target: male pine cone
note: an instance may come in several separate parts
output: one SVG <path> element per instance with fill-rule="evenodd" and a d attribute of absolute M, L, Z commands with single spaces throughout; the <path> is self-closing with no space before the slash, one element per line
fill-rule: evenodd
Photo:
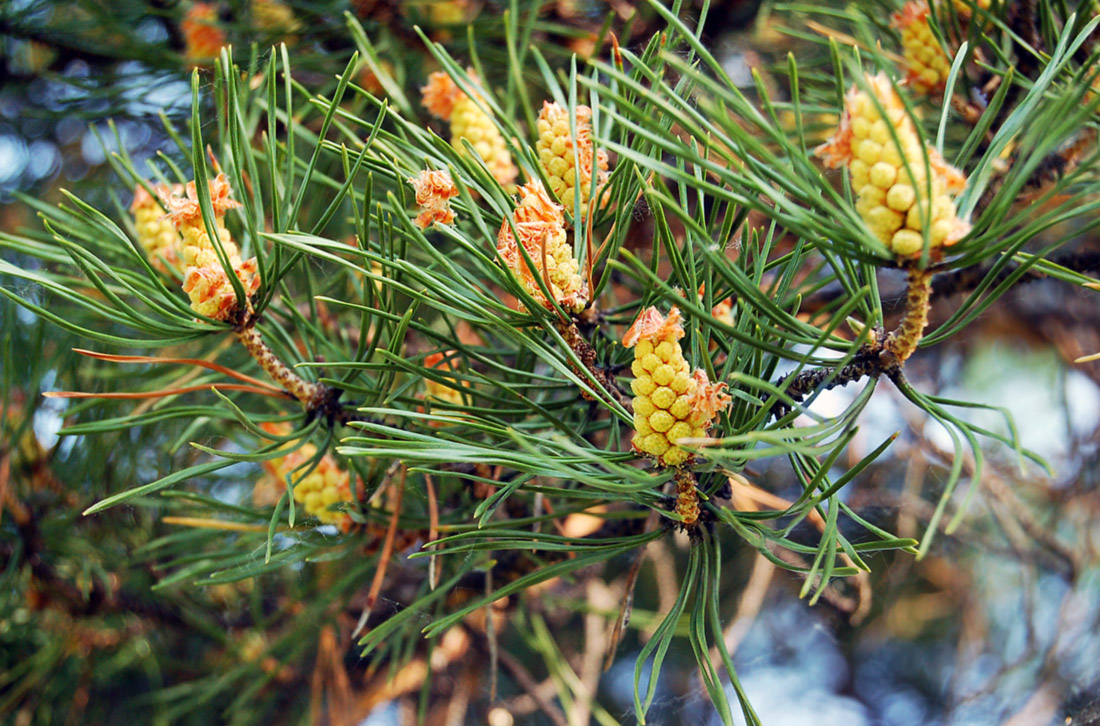
<path fill-rule="evenodd" d="M 568 111 L 555 102 L 544 102 L 537 121 L 538 138 L 536 148 L 540 165 L 547 176 L 549 186 L 569 212 L 580 219 L 587 214 L 589 202 L 593 195 L 592 182 L 594 175 L 596 180 L 595 200 L 597 208 L 603 206 L 608 198 L 600 193 L 608 177 L 608 156 L 606 150 L 593 151 L 591 122 L 592 110 L 586 105 L 577 106 L 575 120 L 576 140 L 571 133 Z M 581 202 L 579 215 L 575 211 L 576 199 L 578 186 Z"/>
<path fill-rule="evenodd" d="M 505 219 L 498 234 L 498 251 L 507 266 L 530 294 L 548 308 L 552 307 L 539 285 L 540 279 L 548 288 L 555 301 L 570 312 L 580 312 L 587 303 L 589 292 L 587 283 L 580 273 L 579 263 L 574 256 L 567 237 L 561 205 L 553 203 L 540 181 L 536 180 L 519 188 L 520 201 L 513 213 L 511 224 Z M 522 255 L 519 245 L 525 250 L 533 266 Z M 512 230 L 513 224 L 519 236 L 519 244 Z"/>
<path fill-rule="evenodd" d="M 492 120 L 477 104 L 475 100 L 462 91 L 446 73 L 434 72 L 429 75 L 427 85 L 422 88 L 422 104 L 432 115 L 449 122 L 452 137 L 451 144 L 460 153 L 466 153 L 461 139 L 466 139 L 480 155 L 495 179 L 508 191 L 514 191 L 514 184 L 518 171 L 509 152 L 504 138 Z M 471 70 L 471 78 L 476 81 Z"/>
<path fill-rule="evenodd" d="M 929 248 L 934 252 L 959 240 L 969 231 L 969 224 L 958 216 L 952 196 L 966 188 L 966 178 L 961 171 L 947 164 L 936 149 L 923 143 L 913 120 L 907 113 L 903 102 L 887 77 L 881 74 L 865 77 L 869 92 L 853 86 L 848 93 L 839 128 L 832 138 L 815 150 L 829 168 L 848 166 L 852 188 L 857 194 L 856 209 L 871 231 L 900 258 L 919 257 L 924 245 L 924 230 L 927 222 Z"/>
<path fill-rule="evenodd" d="M 635 435 L 632 446 L 638 451 L 653 457 L 662 465 L 675 467 L 685 464 L 693 455 L 676 444 L 681 439 L 703 437 L 717 413 L 729 404 L 730 398 L 724 391 L 726 383 L 711 384 L 705 372 L 699 368 L 692 374 L 678 341 L 684 336 L 680 311 L 674 306 L 666 319 L 655 307 L 650 307 L 641 314 L 622 339 L 624 346 L 634 348 L 632 371 L 636 378 L 632 382 Z"/>
<path fill-rule="evenodd" d="M 181 254 L 184 271 L 183 289 L 189 296 L 192 309 L 199 314 L 219 320 L 226 320 L 239 308 L 236 292 L 220 261 L 203 219 L 194 181 L 186 186 L 186 197 L 168 196 L 164 200 L 170 211 L 170 216 L 182 235 Z M 220 173 L 208 183 L 214 217 L 212 225 L 231 268 L 241 283 L 246 296 L 244 307 L 250 314 L 252 305 L 247 299 L 259 290 L 260 280 L 255 257 L 243 262 L 238 248 L 225 224 L 225 216 L 228 209 L 240 206 L 238 202 L 231 200 L 229 184 L 224 174 Z"/>
<path fill-rule="evenodd" d="M 344 512 L 333 508 L 336 504 L 353 501 L 350 473 L 341 468 L 330 454 L 324 454 L 308 474 L 299 480 L 301 470 L 309 467 L 308 463 L 317 456 L 317 449 L 312 443 L 308 443 L 285 456 L 264 462 L 263 466 L 275 483 L 277 491 L 284 487 L 288 476 L 294 484 L 293 495 L 295 501 L 302 504 L 308 514 L 317 517 L 323 524 L 334 524 L 346 533 L 352 525 L 352 519 Z M 260 425 L 265 431 L 278 436 L 285 436 L 289 431 L 289 426 L 272 423 L 265 423 Z"/>
<path fill-rule="evenodd" d="M 900 31 L 904 59 L 907 67 L 909 84 L 917 91 L 924 94 L 942 91 L 950 74 L 951 61 L 935 37 L 929 24 L 930 9 L 927 0 L 909 0 L 899 12 L 894 13 L 891 19 L 892 25 Z"/>
<path fill-rule="evenodd" d="M 165 273 L 170 269 L 178 271 L 180 267 L 179 252 L 181 240 L 175 226 L 167 216 L 159 203 L 140 183 L 135 188 L 134 197 L 130 210 L 133 215 L 138 241 L 153 268 Z M 154 190 L 160 196 L 178 195 L 183 193 L 183 185 L 177 185 L 175 189 L 159 184 Z"/>

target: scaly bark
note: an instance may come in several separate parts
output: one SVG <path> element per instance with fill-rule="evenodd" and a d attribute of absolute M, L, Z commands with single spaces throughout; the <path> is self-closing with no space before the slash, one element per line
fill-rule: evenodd
<path fill-rule="evenodd" d="M 909 269 L 905 313 L 899 326 L 887 336 L 884 346 L 883 356 L 887 365 L 902 365 L 912 355 L 923 335 L 923 331 L 927 325 L 930 308 L 930 301 L 932 273 L 928 270 L 921 270 L 914 267 Z"/>
<path fill-rule="evenodd" d="M 325 385 L 306 381 L 284 364 L 266 344 L 255 327 L 255 320 L 249 320 L 237 333 L 239 341 L 267 374 L 311 411 L 316 411 L 326 404 L 329 397 L 329 389 Z"/>
<path fill-rule="evenodd" d="M 598 365 L 596 352 L 574 323 L 558 321 L 556 325 L 557 329 L 571 349 L 575 352 L 589 374 L 600 383 L 605 392 L 628 411 L 632 412 L 632 401 L 619 387 L 612 374 Z M 577 370 L 578 374 L 583 376 L 583 372 Z M 588 398 L 587 394 L 583 395 Z"/>
<path fill-rule="evenodd" d="M 696 487 L 696 480 L 693 472 L 686 468 L 678 468 L 675 473 L 675 478 L 677 494 L 675 510 L 683 519 L 682 525 L 685 530 L 695 527 L 699 518 L 699 497 Z"/>

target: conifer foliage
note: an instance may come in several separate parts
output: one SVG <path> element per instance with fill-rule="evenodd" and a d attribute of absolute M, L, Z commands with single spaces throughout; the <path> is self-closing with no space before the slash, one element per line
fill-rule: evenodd
<path fill-rule="evenodd" d="M 1058 249 L 1097 225 L 1095 20 L 1044 0 L 1030 19 L 1000 3 L 897 3 L 892 47 L 876 42 L 882 20 L 788 5 L 771 19 L 804 36 L 798 52 L 739 87 L 704 38 L 706 16 L 681 3 L 638 3 L 636 22 L 654 32 L 642 38 L 613 14 L 584 47 L 542 21 L 538 3 L 508 3 L 469 27 L 430 18 L 474 18 L 473 3 L 355 4 L 340 32 L 354 41 L 331 74 L 300 73 L 292 48 L 329 42 L 285 5 L 269 0 L 250 10 L 285 41 L 273 48 L 223 45 L 235 30 L 208 2 L 180 9 L 181 67 L 193 68 L 191 117 L 165 123 L 170 145 L 140 167 L 116 144 L 113 187 L 89 201 L 68 191 L 58 205 L 27 197 L 43 228 L 0 233 L 6 371 L 35 337 L 54 336 L 50 357 L 3 381 L 5 520 L 5 590 L 40 612 L 50 645 L 24 667 L 9 663 L 0 713 L 17 710 L 31 691 L 67 669 L 73 647 L 95 651 L 122 637 L 205 638 L 193 665 L 141 674 L 159 722 L 218 711 L 242 722 L 283 722 L 280 709 L 352 723 L 386 700 L 416 697 L 431 715 L 461 687 L 482 706 L 525 677 L 511 650 L 534 650 L 561 685 L 560 704 L 583 700 L 601 724 L 614 722 L 561 656 L 569 638 L 548 628 L 546 611 L 575 609 L 586 582 L 607 582 L 618 596 L 600 608 L 612 663 L 623 640 L 635 647 L 633 710 L 646 723 L 668 653 L 694 653 L 708 718 L 759 724 L 723 644 L 728 554 L 747 547 L 794 575 L 811 603 L 872 568 L 880 551 L 919 558 L 966 515 L 943 516 L 982 469 L 983 445 L 1005 447 L 1042 466 L 1017 440 L 969 424 L 954 402 L 926 394 L 905 376 L 907 361 L 964 329 L 1030 270 L 1082 287 L 1098 281 L 1050 260 Z M 847 456 L 863 409 L 889 385 L 949 432 L 957 459 L 920 537 L 899 537 L 842 498 L 894 440 L 885 430 L 865 457 Z M 645 641 L 629 619 L 638 561 L 649 542 L 680 537 L 690 544 L 673 603 L 649 618 Z M 779 460 L 800 493 L 780 508 L 745 512 L 730 497 L 758 461 Z M 51 475 L 30 423 L 35 407 L 62 403 L 71 468 Z M 948 320 L 927 328 L 934 282 L 966 269 L 975 281 Z M 95 559 L 38 550 L 71 527 L 101 532 Z M 883 308 L 878 277 L 897 272 L 909 281 L 901 314 Z M 823 389 L 859 385 L 844 410 L 825 416 L 811 405 Z M 120 585 L 103 563 L 127 551 L 146 569 Z M 480 665 L 446 682 L 424 675 L 462 661 Z M 71 389 L 36 395 L 48 368 Z M 407 29 L 386 39 L 373 14 Z"/>

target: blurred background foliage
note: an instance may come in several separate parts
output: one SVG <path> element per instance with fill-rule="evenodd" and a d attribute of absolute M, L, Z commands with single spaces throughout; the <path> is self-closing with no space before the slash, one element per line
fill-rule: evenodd
<path fill-rule="evenodd" d="M 149 400 L 87 403 L 41 397 L 43 392 L 148 390 L 201 380 L 155 366 L 137 369 L 94 363 L 72 351 L 89 343 L 4 298 L 1 302 L 0 570 L 0 717 L 15 724 L 148 722 L 157 723 L 634 723 L 635 660 L 674 605 L 698 551 L 679 533 L 644 547 L 629 628 L 606 675 L 601 673 L 610 630 L 635 562 L 626 554 L 494 605 L 424 644 L 408 633 L 366 658 L 353 637 L 377 568 L 381 538 L 344 540 L 325 527 L 276 536 L 272 566 L 263 466 L 245 460 L 86 517 L 81 512 L 107 497 L 211 459 L 188 442 L 243 455 L 260 445 L 208 391 L 179 403 L 170 417 Z M 801 596 L 805 582 L 735 537 L 715 538 L 723 577 L 713 582 L 724 642 L 760 721 L 766 724 L 1100 724 L 1100 607 L 1098 457 L 1100 438 L 1100 363 L 1073 363 L 1100 348 L 1094 289 L 1031 273 L 987 305 L 947 343 L 920 350 L 905 372 L 923 394 L 1000 406 L 1011 412 L 1017 433 L 997 411 L 976 410 L 965 420 L 1020 441 L 1052 466 L 1021 469 L 1012 447 L 990 446 L 965 518 L 918 560 L 904 550 L 866 554 L 873 570 L 824 584 L 813 608 Z M 142 171 L 147 160 L 187 169 L 193 159 L 169 129 L 184 134 L 192 117 L 191 67 L 199 65 L 201 133 L 222 143 L 213 63 L 187 50 L 188 3 L 12 0 L 0 10 L 0 232 L 40 240 L 41 221 L 68 190 L 124 225 L 133 179 L 120 178 L 109 157 Z M 354 51 L 360 52 L 354 83 L 415 121 L 419 86 L 440 64 L 414 26 L 463 62 L 475 56 L 499 88 L 509 69 L 506 11 L 519 11 L 552 73 L 567 79 L 571 54 L 610 66 L 610 36 L 636 55 L 666 21 L 647 3 L 568 1 L 533 3 L 336 1 L 315 3 L 225 2 L 212 5 L 214 21 L 259 98 L 272 43 L 287 43 L 303 140 L 320 133 L 328 100 Z M 708 8 L 700 38 L 754 103 L 764 86 L 780 105 L 779 124 L 800 125 L 815 144 L 835 127 L 831 58 L 825 37 L 898 47 L 885 19 L 897 4 L 716 2 Z M 859 428 L 827 474 L 835 479 L 862 465 L 856 485 L 842 489 L 842 501 L 865 520 L 902 538 L 923 539 L 930 522 L 940 529 L 963 507 L 963 490 L 935 514 L 957 460 L 968 477 L 975 465 L 919 407 L 885 383 L 859 404 Z M 679 619 L 649 716 L 650 723 L 720 723 L 688 643 L 691 622 Z M 788 458 L 755 459 L 730 482 L 731 507 L 741 512 L 784 510 L 804 492 Z M 296 289 L 270 311 L 279 326 L 312 323 L 307 351 L 287 334 L 278 343 L 294 357 L 310 358 L 331 332 L 354 351 L 357 341 Z M 411 635 L 440 617 L 437 601 L 402 609 L 425 595 L 416 560 L 391 574 L 370 624 L 404 611 Z M 1097 244 L 1089 216 L 1035 236 L 1031 252 L 1064 237 L 1060 260 L 1081 274 L 1096 274 Z M 1057 40 L 1052 18 L 1091 13 L 1091 3 L 995 3 L 995 11 L 1038 13 L 1040 31 Z M 625 213 L 635 221 L 621 246 L 650 263 L 656 222 L 644 200 Z M 468 560 L 475 572 L 444 570 L 443 579 L 463 576 L 457 600 L 472 602 L 491 590 L 495 561 Z M 846 292 L 836 278 L 800 302 L 799 318 L 823 325 Z M 632 317 L 630 300 L 653 292 L 623 266 L 609 279 L 623 306 L 608 313 L 624 326 Z M 854 409 L 862 384 L 821 392 L 809 410 L 828 419 Z M 931 329 L 953 317 L 977 282 L 959 279 L 935 297 Z M 883 268 L 877 278 L 885 322 L 901 308 L 903 273 Z M 185 354 L 243 367 L 247 357 L 209 335 Z M 798 58 L 807 89 L 806 117 L 795 119 L 788 88 L 788 51 Z M 356 473 L 386 499 L 389 465 L 352 458 Z M 825 523 L 809 517 L 788 535 L 813 554 Z M 476 488 L 478 471 L 446 506 L 472 511 L 487 494 Z M 0 284 L 16 297 L 47 305 L 38 286 L 6 275 Z M 308 288 L 345 298 L 354 286 L 323 275 L 317 266 Z M 360 95 L 348 94 L 346 112 L 372 121 L 377 107 Z M 348 214 L 325 231 L 333 239 L 349 238 L 356 229 Z M 793 236 L 780 229 L 774 255 L 799 254 Z M 195 513 L 224 515 L 221 528 L 186 524 Z M 4 245 L 4 261 L 33 266 L 25 249 Z M 363 526 L 377 535 L 391 519 L 370 510 Z M 767 232 L 768 217 L 753 208 L 745 229 Z M 326 202 L 309 199 L 302 220 L 318 220 Z M 145 425 L 114 427 L 110 421 L 138 413 Z M 684 3 L 682 17 L 698 21 L 702 4 Z M 401 558 L 417 549 L 416 538 L 394 545 Z M 472 348 L 480 344 L 460 328 L 448 332 Z M 786 362 L 772 366 L 773 380 L 796 369 Z M 863 464 L 894 431 L 894 445 Z M 500 99 L 521 122 L 519 100 Z M 841 533 L 858 539 L 860 528 L 848 521 Z M 526 81 L 546 85 L 532 63 Z M 289 421 L 273 407 L 260 418 Z M 934 134 L 937 107 L 924 114 Z"/>

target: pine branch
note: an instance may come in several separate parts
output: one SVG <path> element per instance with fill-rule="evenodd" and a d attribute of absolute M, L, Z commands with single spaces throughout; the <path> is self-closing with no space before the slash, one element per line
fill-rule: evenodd
<path fill-rule="evenodd" d="M 787 393 L 795 403 L 800 403 L 810 395 L 820 390 L 829 390 L 859 381 L 866 377 L 877 377 L 885 371 L 881 356 L 886 335 L 881 329 L 873 332 L 874 340 L 864 346 L 856 353 L 851 362 L 839 369 L 823 368 L 808 369 L 794 375 L 793 380 L 788 381 L 792 376 L 784 376 L 777 380 L 776 385 Z M 791 406 L 782 401 L 777 401 L 773 408 L 773 413 L 776 419 L 782 418 L 791 411 Z"/>
<path fill-rule="evenodd" d="M 933 281 L 931 294 L 933 301 L 971 292 L 988 277 L 993 265 L 985 265 L 966 268 L 936 276 Z M 1088 251 L 1063 254 L 1047 259 L 1053 264 L 1081 274 L 1100 274 L 1100 251 Z M 1020 268 L 1020 262 L 1002 267 L 993 277 L 986 287 L 995 288 L 1008 279 Z M 1016 285 L 1027 284 L 1047 277 L 1043 270 L 1032 265 L 1028 269 L 1028 273 L 1017 280 Z"/>
<path fill-rule="evenodd" d="M 897 382 L 902 374 L 904 363 L 914 352 L 927 326 L 933 275 L 932 271 L 919 269 L 914 266 L 909 268 L 905 309 L 901 321 L 895 329 L 886 335 L 880 330 L 873 331 L 873 339 L 861 347 L 851 362 L 839 369 L 819 368 L 802 371 L 788 384 L 786 375 L 777 381 L 777 387 L 783 388 L 794 401 L 800 403 L 809 395 L 819 390 L 828 390 L 870 377 L 875 378 L 884 374 Z M 777 419 L 786 415 L 792 408 L 784 402 L 778 400 L 772 409 Z"/>
<path fill-rule="evenodd" d="M 883 344 L 882 356 L 886 359 L 883 364 L 886 368 L 902 366 L 915 350 L 928 323 L 932 275 L 931 271 L 911 267 L 908 272 L 908 279 L 905 310 L 902 320 L 898 327 L 887 336 Z"/>
<path fill-rule="evenodd" d="M 332 392 L 324 385 L 305 381 L 282 362 L 266 344 L 255 327 L 256 320 L 253 316 L 236 333 L 240 342 L 266 373 L 306 407 L 307 411 L 314 412 L 322 407 Z"/>
<path fill-rule="evenodd" d="M 1097 129 L 1092 126 L 1081 131 L 1071 142 L 1060 149 L 1045 156 L 1039 163 L 1016 195 L 1014 204 L 1026 204 L 1040 196 L 1068 174 L 1077 168 L 1080 162 L 1095 145 L 1097 138 Z M 982 195 L 975 208 L 976 213 L 980 213 L 998 197 L 1007 179 L 1008 174 L 1022 150 L 1016 149 L 1010 162 L 998 173 Z"/>
<path fill-rule="evenodd" d="M 955 296 L 970 293 L 984 282 L 994 267 L 993 262 L 936 274 L 933 278 L 930 299 L 932 305 Z M 1083 275 L 1100 275 L 1100 252 L 1084 251 L 1052 256 L 1046 259 L 1052 264 Z M 832 304 L 845 298 L 847 294 L 839 284 L 832 284 L 805 300 L 799 311 L 812 316 Z M 990 289 L 994 289 L 1014 275 L 1023 264 L 1015 262 L 1002 266 L 986 286 Z M 1016 287 L 1049 277 L 1042 269 L 1030 264 L 1026 273 L 1014 282 Z M 904 308 L 905 297 L 887 299 L 883 296 L 883 313 L 888 316 L 898 313 Z"/>
<path fill-rule="evenodd" d="M 70 583 L 59 575 L 43 556 L 47 546 L 38 527 L 36 513 L 31 510 L 31 515 L 18 524 L 19 535 L 23 545 L 20 558 L 30 569 L 33 576 L 64 604 L 64 609 L 75 616 L 86 616 L 108 614 L 130 614 L 143 618 L 147 618 L 171 627 L 186 628 L 188 624 L 178 611 L 161 601 L 151 601 L 125 589 L 107 589 L 99 578 L 93 578 L 91 586 L 87 592 Z M 15 554 L 13 545 L 4 543 L 5 568 Z"/>
<path fill-rule="evenodd" d="M 605 393 L 623 407 L 627 412 L 632 412 L 632 401 L 630 395 L 620 387 L 612 373 L 598 364 L 596 351 L 581 333 L 574 321 L 556 321 L 556 327 L 566 342 L 577 355 L 583 364 L 586 372 L 599 383 Z M 578 371 L 580 375 L 584 374 Z"/>

